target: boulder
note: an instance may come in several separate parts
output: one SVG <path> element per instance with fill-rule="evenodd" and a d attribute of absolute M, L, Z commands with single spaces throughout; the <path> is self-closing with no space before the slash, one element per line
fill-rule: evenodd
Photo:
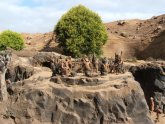
<path fill-rule="evenodd" d="M 126 32 L 122 32 L 121 31 L 120 36 L 125 37 L 127 37 L 128 36 Z"/>
<path fill-rule="evenodd" d="M 118 21 L 117 25 L 118 25 L 122 26 L 126 24 L 126 21 L 125 20 L 122 20 Z"/>
<path fill-rule="evenodd" d="M 55 60 L 61 56 L 63 58 L 67 57 L 60 54 L 53 52 L 38 52 L 37 54 L 33 56 L 32 61 L 32 65 L 36 66 L 40 66 L 38 65 L 48 67 L 50 68 L 50 65 L 53 60 Z"/>
<path fill-rule="evenodd" d="M 125 124 L 131 122 L 135 124 L 145 123 L 146 124 L 152 124 L 152 122 L 148 116 L 148 107 L 145 100 L 144 95 L 139 83 L 135 81 L 130 73 L 125 74 L 116 76 L 112 75 L 108 78 L 111 80 L 98 85 L 89 86 L 75 85 L 67 85 L 52 83 L 47 79 L 33 83 L 29 79 L 29 83 L 25 85 L 16 87 L 17 92 L 11 97 L 9 101 L 16 101 L 9 104 L 6 104 L 7 108 L 10 112 L 14 116 L 16 121 L 22 124 L 32 124 L 37 122 L 41 124 L 61 124 L 95 124 L 112 123 L 116 123 Z M 120 87 L 116 87 L 116 85 L 120 85 Z M 90 79 L 87 83 L 92 81 Z M 105 76 L 101 78 L 106 78 Z"/>

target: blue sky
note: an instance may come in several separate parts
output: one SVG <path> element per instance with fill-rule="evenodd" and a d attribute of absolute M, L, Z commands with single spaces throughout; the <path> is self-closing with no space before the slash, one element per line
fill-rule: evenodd
<path fill-rule="evenodd" d="M 109 22 L 117 20 L 128 19 L 145 19 L 150 18 L 153 16 L 158 15 L 165 14 L 165 0 L 0 0 L 0 31 L 7 30 L 7 29 L 19 32 L 36 33 L 42 33 L 49 32 L 53 30 L 54 26 L 63 14 L 68 11 L 71 7 L 81 4 L 86 6 L 92 10 L 98 13 L 102 18 L 103 22 Z"/>

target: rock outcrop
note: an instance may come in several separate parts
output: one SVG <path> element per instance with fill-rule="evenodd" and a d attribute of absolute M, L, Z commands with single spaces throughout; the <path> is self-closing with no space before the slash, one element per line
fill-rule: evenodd
<path fill-rule="evenodd" d="M 60 56 L 63 57 L 65 56 L 54 52 L 39 52 L 35 55 L 34 55 L 31 61 L 32 65 L 37 66 L 39 65 L 42 66 L 50 68 L 50 65 L 52 61 L 60 57 Z"/>
<path fill-rule="evenodd" d="M 58 84 L 50 81 L 51 71 L 46 70 L 45 72 L 40 72 L 35 74 L 30 78 L 22 82 L 22 84 L 17 83 L 13 86 L 14 92 L 10 98 L 7 104 L 1 109 L 0 114 L 5 117 L 1 121 L 11 122 L 11 118 L 16 124 L 51 124 L 93 124 L 116 123 L 125 124 L 123 123 L 132 124 L 153 124 L 148 116 L 148 107 L 145 100 L 143 92 L 138 82 L 134 81 L 131 73 L 129 73 L 118 75 L 111 74 L 101 78 L 108 79 L 107 81 L 99 85 L 92 86 L 76 85 L 67 85 L 63 83 Z"/>
<path fill-rule="evenodd" d="M 11 61 L 7 70 L 6 75 L 5 73 L 6 80 L 10 80 L 10 82 L 14 82 L 21 81 L 28 78 L 32 76 L 35 71 L 33 70 L 35 70 L 34 67 L 33 68 L 30 64 L 30 59 L 28 58 L 21 58 L 17 56 L 14 54 L 13 53 L 11 60 Z"/>
<path fill-rule="evenodd" d="M 139 82 L 144 92 L 146 100 L 147 100 L 149 106 L 150 104 L 150 97 L 154 97 L 156 102 L 161 102 L 162 97 L 165 97 L 165 72 L 164 74 L 165 68 L 165 63 L 161 62 L 162 63 L 156 63 L 144 64 L 137 66 L 131 67 L 130 70 L 135 78 L 135 80 Z M 157 105 L 154 106 L 157 107 Z M 165 104 L 165 101 L 164 102 Z"/>

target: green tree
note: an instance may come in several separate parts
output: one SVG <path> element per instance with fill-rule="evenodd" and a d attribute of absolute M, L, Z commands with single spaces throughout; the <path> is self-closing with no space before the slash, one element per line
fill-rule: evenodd
<path fill-rule="evenodd" d="M 8 47 L 13 49 L 16 50 L 20 50 L 24 48 L 24 41 L 20 34 L 9 30 L 5 30 L 7 31 L 3 31 L 0 35 L 0 50 L 4 50 Z"/>
<path fill-rule="evenodd" d="M 54 32 L 56 34 L 56 38 L 59 43 L 59 45 L 63 48 L 64 52 L 75 57 L 78 57 L 84 54 L 88 55 L 91 54 L 95 53 L 97 55 L 101 55 L 102 53 L 102 47 L 106 42 L 108 37 L 106 29 L 99 15 L 85 7 L 81 5 L 78 5 L 78 6 L 71 8 L 67 13 L 63 15 L 55 27 Z"/>

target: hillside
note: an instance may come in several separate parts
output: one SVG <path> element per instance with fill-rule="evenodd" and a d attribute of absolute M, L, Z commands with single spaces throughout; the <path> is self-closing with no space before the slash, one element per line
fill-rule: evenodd
<path fill-rule="evenodd" d="M 136 57 L 139 59 L 146 59 L 150 57 L 160 59 L 165 59 L 165 15 L 160 15 L 162 16 L 152 17 L 151 19 L 143 20 L 133 19 L 135 20 L 122 20 L 109 23 L 106 23 L 107 30 L 109 38 L 107 43 L 103 46 L 104 56 L 109 57 L 113 57 L 115 52 L 119 53 L 119 52 L 123 51 L 123 57 L 125 58 L 129 58 Z M 55 43 L 53 38 L 52 40 L 53 32 L 48 32 L 50 33 L 40 34 L 22 34 L 26 42 L 26 47 L 24 51 L 30 50 L 30 52 L 41 51 L 53 51 L 62 53 L 62 52 L 58 46 L 58 43 Z"/>
<path fill-rule="evenodd" d="M 152 19 L 144 20 L 130 20 L 118 21 L 106 24 L 108 31 L 109 36 L 109 40 L 103 49 L 106 56 L 113 55 L 113 54 L 116 50 L 117 52 L 122 50 L 124 52 L 124 56 L 127 58 L 134 56 L 141 59 L 145 59 L 150 57 L 157 58 L 161 58 L 165 59 L 165 41 L 164 43 L 165 37 L 165 29 L 164 31 L 165 25 L 165 15 L 161 15 L 161 16 L 150 18 Z"/>

